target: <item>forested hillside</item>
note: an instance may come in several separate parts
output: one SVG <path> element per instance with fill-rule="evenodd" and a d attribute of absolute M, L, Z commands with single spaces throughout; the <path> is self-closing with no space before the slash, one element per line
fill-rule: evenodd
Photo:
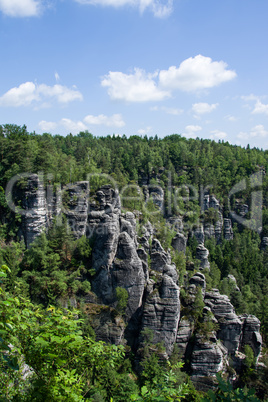
<path fill-rule="evenodd" d="M 254 386 L 260 399 L 268 398 L 265 366 L 268 337 L 268 165 L 268 151 L 233 146 L 227 142 L 184 138 L 176 133 L 165 138 L 130 136 L 95 137 L 87 132 L 65 136 L 29 133 L 25 126 L 0 125 L 0 259 L 2 283 L 0 297 L 0 317 L 1 343 L 3 351 L 1 383 L 5 393 L 0 394 L 3 400 L 33 401 L 50 400 L 134 401 L 198 400 L 209 398 L 196 379 L 193 358 L 196 348 L 221 339 L 229 354 L 235 353 L 226 340 L 220 313 L 213 311 L 218 299 L 225 303 L 234 321 L 233 306 L 237 315 L 236 322 L 245 329 L 250 317 L 255 316 L 260 320 L 263 343 L 262 355 L 247 344 L 245 333 L 233 349 L 244 353 L 243 363 L 228 363 L 216 369 L 234 382 L 234 387 Z M 151 306 L 163 304 L 166 283 L 179 296 L 178 304 L 173 303 L 173 310 L 178 309 L 175 334 L 167 328 L 165 334 L 156 339 L 152 335 Z M 52 208 L 48 202 L 41 233 L 29 238 L 29 227 L 37 230 L 21 211 L 27 209 L 39 190 L 56 203 Z M 192 332 L 186 350 L 180 352 L 178 325 L 183 316 Z M 97 233 L 102 221 L 107 227 L 119 225 L 116 242 L 111 233 Z M 35 375 L 28 374 L 27 381 L 18 369 L 22 355 Z M 79 204 L 79 229 L 71 227 Z M 105 337 L 99 327 L 108 324 L 110 337 Z M 14 176 L 16 184 L 11 192 L 5 190 Z M 139 278 L 134 292 L 124 275 L 132 282 Z M 200 392 L 196 391 L 188 376 L 198 383 Z M 104 277 L 103 268 L 105 264 L 112 273 Z M 216 288 L 230 299 L 219 299 Z M 218 391 L 220 400 L 225 386 L 223 382 Z M 80 225 L 85 216 L 87 229 Z M 58 202 L 62 204 L 61 212 L 57 213 Z M 10 205 L 11 198 L 16 206 L 13 211 Z M 19 385 L 11 390 L 12 381 Z M 260 359 L 258 371 L 255 360 Z M 184 359 L 184 367 L 177 362 Z M 249 395 L 246 400 L 257 400 Z M 187 352 L 193 356 L 187 361 Z M 255 328 L 258 343 L 259 332 Z"/>

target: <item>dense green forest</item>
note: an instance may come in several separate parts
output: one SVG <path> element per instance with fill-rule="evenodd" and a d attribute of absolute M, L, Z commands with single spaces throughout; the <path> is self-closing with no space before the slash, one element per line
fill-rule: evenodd
<path fill-rule="evenodd" d="M 26 172 L 35 173 L 42 172 L 45 183 L 55 187 L 92 178 L 90 190 L 91 196 L 103 184 L 114 181 L 123 193 L 136 198 L 122 200 L 122 210 L 137 210 L 141 212 L 140 223 L 144 223 L 149 219 L 156 228 L 158 237 L 166 249 L 170 247 L 174 229 L 166 226 L 166 219 L 172 216 L 181 217 L 190 230 L 202 222 L 214 223 L 217 219 L 212 210 L 204 211 L 200 206 L 200 193 L 205 190 L 216 196 L 222 206 L 223 218 L 229 218 L 238 198 L 240 205 L 247 204 L 250 211 L 252 204 L 252 191 L 249 178 L 255 173 L 261 173 L 262 183 L 257 188 L 262 194 L 262 227 L 255 230 L 233 223 L 234 238 L 228 241 L 223 239 L 218 244 L 214 238 L 205 240 L 211 266 L 210 272 L 205 271 L 208 289 L 219 288 L 221 292 L 228 295 L 237 312 L 253 314 L 260 319 L 265 353 L 268 340 L 268 249 L 261 247 L 262 238 L 268 235 L 268 151 L 248 147 L 245 149 L 225 142 L 200 139 L 188 139 L 176 134 L 165 137 L 114 136 L 96 137 L 87 132 L 65 136 L 29 133 L 25 126 L 6 125 L 0 127 L 0 247 L 1 284 L 0 301 L 0 335 L 1 349 L 0 400 L 7 401 L 78 401 L 82 400 L 103 401 L 125 401 L 234 400 L 258 400 L 247 389 L 234 391 L 219 378 L 220 384 L 217 394 L 206 395 L 196 392 L 181 364 L 174 358 L 164 362 L 151 352 L 149 341 L 145 348 L 141 372 L 133 371 L 133 356 L 128 347 L 110 345 L 95 341 L 94 332 L 83 309 L 62 309 L 56 302 L 62 297 L 76 295 L 78 300 L 91 292 L 92 272 L 91 262 L 92 240 L 84 237 L 77 239 L 69 231 L 66 223 L 60 226 L 53 225 L 34 242 L 31 248 L 26 249 L 21 233 L 21 215 L 11 210 L 8 206 L 5 194 L 6 185 L 13 176 Z M 165 203 L 161 214 L 153 204 L 147 203 L 147 210 L 143 210 L 144 199 L 137 197 L 137 188 L 145 185 L 160 186 L 164 191 Z M 195 265 L 196 238 L 189 236 L 185 257 L 172 251 L 172 257 L 180 273 L 180 283 L 183 288 L 184 274 L 190 264 Z M 257 386 L 259 397 L 268 398 L 267 384 L 255 371 L 249 356 L 241 385 Z M 35 373 L 26 379 L 18 368 L 22 363 L 22 358 Z M 245 179 L 246 185 L 234 196 L 227 197 L 233 187 Z M 228 273 L 234 275 L 241 292 L 236 292 L 232 283 L 227 280 Z M 124 307 L 124 293 L 118 295 Z M 176 198 L 176 187 L 181 192 Z M 156 212 L 149 217 L 148 211 Z"/>

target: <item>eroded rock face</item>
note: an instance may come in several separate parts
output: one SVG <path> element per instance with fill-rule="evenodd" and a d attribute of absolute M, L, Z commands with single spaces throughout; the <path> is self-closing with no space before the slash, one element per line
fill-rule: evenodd
<path fill-rule="evenodd" d="M 262 342 L 262 338 L 260 332 L 260 322 L 258 318 L 253 315 L 249 315 L 245 314 L 239 316 L 243 324 L 243 330 L 241 340 L 241 348 L 244 348 L 245 345 L 250 345 L 252 348 L 255 356 L 258 360 L 258 358 L 261 352 Z"/>
<path fill-rule="evenodd" d="M 152 198 L 153 201 L 156 206 L 162 211 L 164 206 L 164 190 L 159 186 L 151 184 L 145 187 L 144 188 L 144 193 L 146 202 L 149 198 Z"/>
<path fill-rule="evenodd" d="M 117 252 L 113 264 L 111 271 L 112 287 L 114 290 L 118 287 L 125 288 L 128 292 L 128 300 L 126 312 L 126 319 L 128 320 L 134 315 L 140 306 L 141 308 L 145 284 L 145 276 L 142 263 L 137 253 L 135 244 L 127 232 L 123 232 L 119 235 Z"/>
<path fill-rule="evenodd" d="M 193 319 L 188 318 L 184 316 L 180 319 L 179 323 L 176 338 L 176 344 L 178 348 L 179 356 L 180 357 L 184 357 L 185 355 L 187 346 L 193 334 L 194 330 L 194 324 Z"/>
<path fill-rule="evenodd" d="M 204 239 L 205 239 L 203 226 L 200 226 L 194 229 L 194 235 L 196 238 L 199 244 L 203 244 L 204 243 Z"/>
<path fill-rule="evenodd" d="M 171 263 L 171 259 L 170 255 L 166 252 L 164 250 L 161 244 L 158 239 L 153 239 L 152 243 L 151 260 L 151 269 L 155 271 L 162 272 L 163 272 L 163 270 L 166 265 Z"/>
<path fill-rule="evenodd" d="M 268 247 L 268 237 L 263 237 L 261 241 L 261 249 L 264 250 Z"/>
<path fill-rule="evenodd" d="M 23 231 L 25 243 L 28 249 L 36 237 L 40 235 L 42 231 L 46 230 L 47 224 L 47 214 L 46 193 L 42 182 L 37 174 L 34 174 L 28 177 L 26 188 L 24 190 L 23 207 L 26 211 L 25 215 L 23 215 Z"/>
<path fill-rule="evenodd" d="M 214 224 L 206 223 L 204 227 L 204 235 L 206 239 L 216 238 L 215 237 L 215 229 L 213 225 Z"/>
<path fill-rule="evenodd" d="M 64 194 L 66 201 L 62 207 L 62 210 L 65 214 L 67 218 L 68 224 L 74 236 L 78 238 L 86 234 L 87 221 L 88 215 L 89 184 L 89 182 L 85 181 L 81 181 L 67 186 L 64 190 Z"/>
<path fill-rule="evenodd" d="M 95 332 L 96 336 L 96 341 L 101 341 L 117 345 L 125 343 L 124 339 L 125 323 L 121 316 L 116 311 L 116 310 L 108 306 L 90 303 L 85 305 L 84 310 L 90 320 L 90 323 Z"/>
<path fill-rule="evenodd" d="M 224 218 L 224 239 L 227 240 L 232 240 L 233 238 L 233 232 L 231 219 Z"/>
<path fill-rule="evenodd" d="M 172 240 L 172 247 L 179 252 L 183 252 L 185 255 L 186 250 L 187 240 L 185 236 L 181 233 L 177 233 L 175 237 Z"/>
<path fill-rule="evenodd" d="M 210 308 L 215 317 L 218 321 L 220 328 L 217 335 L 227 349 L 229 354 L 233 354 L 239 349 L 242 330 L 242 322 L 236 314 L 233 306 L 230 302 L 228 296 L 220 294 L 217 288 L 211 292 L 207 292 L 205 296 L 205 301 L 206 305 Z"/>
<path fill-rule="evenodd" d="M 111 275 L 111 268 L 117 251 L 119 235 L 120 235 L 120 222 L 119 218 L 120 210 L 120 200 L 117 192 L 109 186 L 103 186 L 97 193 L 97 202 L 90 205 L 90 210 L 88 217 L 87 236 L 93 238 L 92 267 L 96 272 L 96 276 L 92 284 L 93 290 L 104 303 L 113 303 L 115 298 Z"/>
<path fill-rule="evenodd" d="M 209 252 L 207 248 L 202 244 L 199 244 L 196 249 L 196 259 L 200 260 L 200 269 L 209 268 L 210 268 L 210 264 L 208 260 Z"/>
<path fill-rule="evenodd" d="M 162 342 L 169 356 L 173 350 L 173 346 L 176 340 L 177 330 L 180 314 L 180 294 L 179 287 L 169 275 L 163 274 L 162 278 L 159 283 L 155 283 L 151 284 L 151 288 L 148 293 L 145 301 L 142 319 L 142 329 L 149 328 L 153 334 L 153 343 L 157 343 Z"/>
<path fill-rule="evenodd" d="M 212 334 L 209 339 L 197 334 L 195 339 L 193 351 L 191 357 L 191 366 L 192 372 L 191 379 L 197 388 L 205 391 L 209 389 L 213 385 L 213 381 L 211 381 L 211 377 L 215 377 L 218 372 L 226 370 L 227 362 L 227 358 L 228 352 L 226 348 L 217 340 L 216 336 Z"/>
<path fill-rule="evenodd" d="M 93 290 L 101 299 L 105 303 L 112 303 L 114 298 L 112 285 L 110 271 L 111 267 L 117 251 L 118 241 L 120 231 L 119 228 L 119 215 L 112 213 L 108 215 L 104 213 L 102 215 L 94 216 L 92 212 L 89 216 L 88 224 L 93 233 L 94 245 L 92 255 L 92 267 L 96 272 L 96 276 L 93 282 Z M 101 214 L 102 211 L 98 212 Z"/>
<path fill-rule="evenodd" d="M 205 295 L 206 286 L 206 282 L 205 277 L 201 272 L 198 272 L 192 276 L 189 281 L 190 286 L 191 285 L 194 285 L 197 289 L 198 285 L 201 289 L 203 296 Z"/>
<path fill-rule="evenodd" d="M 220 204 L 219 202 L 214 195 L 205 195 L 204 197 L 203 204 L 204 210 L 208 210 L 209 208 L 213 208 L 219 210 L 220 208 Z"/>

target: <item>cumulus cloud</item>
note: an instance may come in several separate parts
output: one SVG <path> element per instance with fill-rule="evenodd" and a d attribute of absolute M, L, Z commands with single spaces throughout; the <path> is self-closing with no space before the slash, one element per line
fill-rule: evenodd
<path fill-rule="evenodd" d="M 41 84 L 39 85 L 32 82 L 26 82 L 17 87 L 12 88 L 0 97 L 0 106 L 12 107 L 27 106 L 36 103 L 44 102 L 48 100 L 55 100 L 62 104 L 66 104 L 72 101 L 77 100 L 82 100 L 83 98 L 82 94 L 75 88 L 68 88 L 64 86 L 59 85 L 49 86 L 45 84 Z"/>
<path fill-rule="evenodd" d="M 125 6 L 130 6 L 134 8 L 138 8 L 142 14 L 147 8 L 153 13 L 155 17 L 162 18 L 166 17 L 170 15 L 173 9 L 173 0 L 116 0 L 75 0 L 76 2 L 84 5 L 107 6 L 117 8 Z"/>
<path fill-rule="evenodd" d="M 39 0 L 0 0 L 0 11 L 4 14 L 11 17 L 31 17 L 39 15 L 39 14 L 41 10 L 41 1 Z"/>
<path fill-rule="evenodd" d="M 15 107 L 22 106 L 26 106 L 30 105 L 33 101 L 38 101 L 39 99 L 38 93 L 37 93 L 35 84 L 31 82 L 27 82 L 22 84 L 18 87 L 15 87 L 6 92 L 3 96 L 0 97 L 0 106 L 10 106 Z"/>
<path fill-rule="evenodd" d="M 215 130 L 211 131 L 210 139 L 217 140 L 221 140 L 226 138 L 227 137 L 227 133 L 224 132 L 219 130 Z"/>
<path fill-rule="evenodd" d="M 202 102 L 198 103 L 196 103 L 192 105 L 192 109 L 195 115 L 199 116 L 203 114 L 210 113 L 218 107 L 218 103 L 214 104 L 210 104 Z"/>
<path fill-rule="evenodd" d="M 240 132 L 236 137 L 242 140 L 247 140 L 250 138 L 264 138 L 268 137 L 268 132 L 263 125 L 259 124 L 259 125 L 254 126 L 250 131 L 249 133 L 245 132 Z"/>
<path fill-rule="evenodd" d="M 172 96 L 172 91 L 179 90 L 189 92 L 194 91 L 198 91 L 214 87 L 231 80 L 237 76 L 235 72 L 227 69 L 227 64 L 222 61 L 218 62 L 213 62 L 211 58 L 198 55 L 198 56 L 184 60 L 179 67 L 172 66 L 167 70 L 162 70 L 152 73 L 148 73 L 141 69 L 137 68 L 130 74 L 126 74 L 122 72 L 110 72 L 101 79 L 101 86 L 108 88 L 108 93 L 111 99 L 132 102 L 161 101 Z"/>
<path fill-rule="evenodd" d="M 133 74 L 125 74 L 121 72 L 111 72 L 102 79 L 101 85 L 108 88 L 108 94 L 112 100 L 118 100 L 130 102 L 139 102 L 156 101 L 160 101 L 170 96 L 169 92 L 158 88 L 155 80 L 157 73 L 152 74 L 148 74 L 144 71 L 139 68 L 135 69 Z"/>
<path fill-rule="evenodd" d="M 250 136 L 253 137 L 268 137 L 268 130 L 265 129 L 263 125 L 257 125 L 251 129 Z"/>
<path fill-rule="evenodd" d="M 62 118 L 60 121 L 56 122 L 47 121 L 43 120 L 39 122 L 38 127 L 44 132 L 48 132 L 55 133 L 59 130 L 63 129 L 74 134 L 76 134 L 82 131 L 88 130 L 90 126 L 95 125 L 101 125 L 111 127 L 111 126 L 116 127 L 123 127 L 125 124 L 121 115 L 122 114 L 115 114 L 109 117 L 102 114 L 97 116 L 89 115 L 84 118 L 83 121 L 74 121 L 68 118 Z"/>
<path fill-rule="evenodd" d="M 124 122 L 122 117 L 121 114 L 114 114 L 111 116 L 106 116 L 102 114 L 101 114 L 97 116 L 89 115 L 84 118 L 84 122 L 89 125 L 102 125 L 110 127 L 110 126 L 117 127 L 121 127 L 125 126 L 125 122 Z"/>
<path fill-rule="evenodd" d="M 227 64 L 222 61 L 212 61 L 212 59 L 198 54 L 197 56 L 188 58 L 182 62 L 178 68 L 176 66 L 172 66 L 167 70 L 160 71 L 159 78 L 160 85 L 164 88 L 177 89 L 188 92 L 194 91 L 198 91 L 214 87 L 231 80 L 236 77 L 235 71 L 227 69 Z"/>
<path fill-rule="evenodd" d="M 54 132 L 56 129 L 58 125 L 57 123 L 53 122 L 49 122 L 47 121 L 43 120 L 39 122 L 38 126 L 41 130 L 43 132 Z"/>
<path fill-rule="evenodd" d="M 77 133 L 81 131 L 85 131 L 87 128 L 85 124 L 83 122 L 79 121 L 76 122 L 71 120 L 67 118 L 63 118 L 62 120 L 61 118 L 60 125 L 61 125 L 68 131 L 76 134 Z"/>
<path fill-rule="evenodd" d="M 143 135 L 145 135 L 151 132 L 152 131 L 152 127 L 150 126 L 149 126 L 144 129 L 140 129 L 138 130 L 138 134 Z"/>
<path fill-rule="evenodd" d="M 202 130 L 202 127 L 198 125 L 187 125 L 185 128 L 185 132 L 182 134 L 187 138 L 196 138 L 198 132 Z"/>
<path fill-rule="evenodd" d="M 43 120 L 39 122 L 38 126 L 42 132 L 44 132 L 57 133 L 55 132 L 63 127 L 66 131 L 71 132 L 74 134 L 76 134 L 87 129 L 86 125 L 83 122 L 79 121 L 74 121 L 70 119 L 66 118 L 62 118 L 60 121 L 56 122 L 51 122 Z"/>
<path fill-rule="evenodd" d="M 259 100 L 258 99 L 255 105 L 254 110 L 251 112 L 254 114 L 264 114 L 268 115 L 268 104 L 264 104 Z"/>

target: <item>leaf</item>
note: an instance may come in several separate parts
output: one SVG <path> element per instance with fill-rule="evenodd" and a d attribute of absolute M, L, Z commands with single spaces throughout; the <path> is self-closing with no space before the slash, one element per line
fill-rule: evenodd
<path fill-rule="evenodd" d="M 5 323 L 6 326 L 11 330 L 13 330 L 13 326 L 9 323 Z"/>

